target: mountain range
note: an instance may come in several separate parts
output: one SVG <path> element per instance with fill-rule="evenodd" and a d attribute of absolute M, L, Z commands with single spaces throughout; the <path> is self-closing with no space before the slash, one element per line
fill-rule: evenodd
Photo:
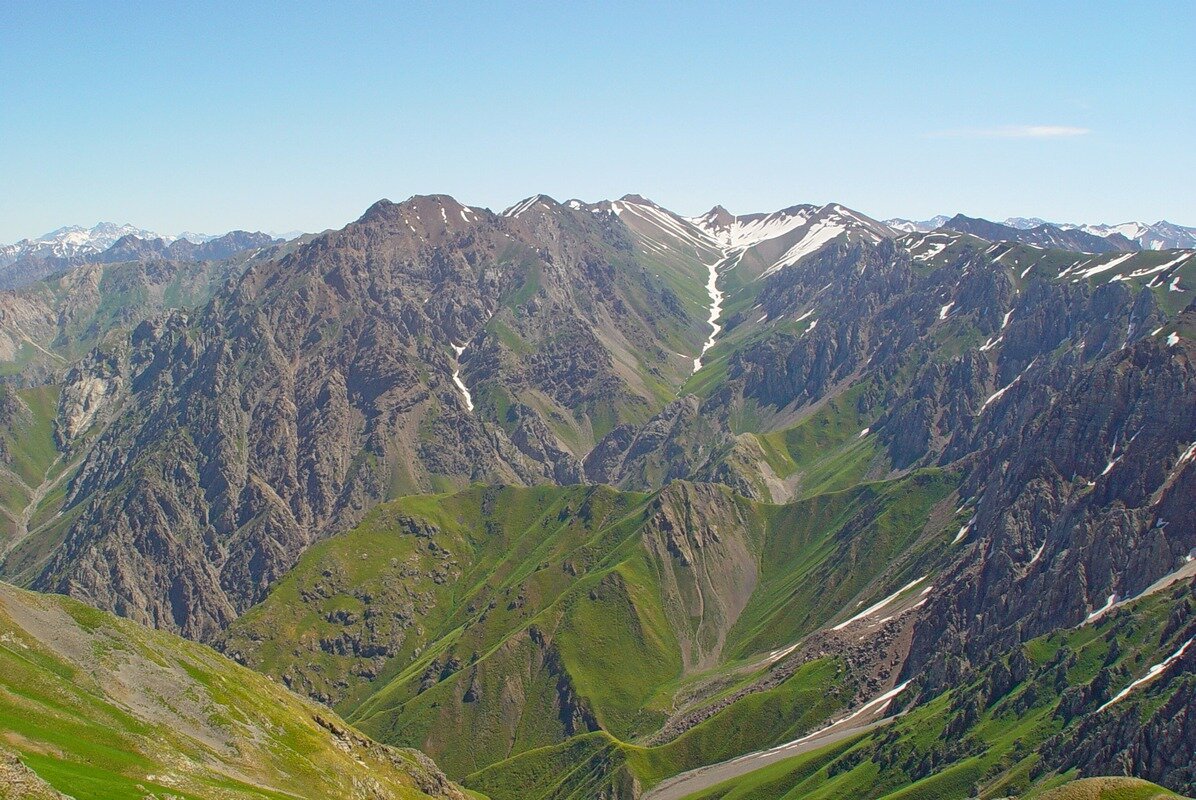
<path fill-rule="evenodd" d="M 155 257 L 164 259 L 197 261 L 224 259 L 244 250 L 268 245 L 280 240 L 268 234 L 235 231 L 220 235 L 185 233 L 176 237 L 164 236 L 126 224 L 100 223 L 90 229 L 74 226 L 60 228 L 36 239 L 25 239 L 13 244 L 0 246 L 0 289 L 18 288 L 83 263 L 100 262 L 110 263 Z"/>
<path fill-rule="evenodd" d="M 189 796 L 332 796 L 335 784 L 369 797 L 610 798 L 1154 797 L 1196 792 L 1196 340 L 1196 251 L 1123 226 L 1105 231 L 1026 220 L 879 221 L 839 204 L 795 205 L 772 213 L 679 215 L 637 194 L 598 203 L 534 195 L 498 213 L 433 194 L 374 204 L 346 227 L 285 242 L 241 232 L 203 243 L 129 234 L 0 296 L 0 579 L 0 621 L 7 690 L 0 693 L 0 766 L 41 791 L 100 798 L 138 786 Z"/>
<path fill-rule="evenodd" d="M 1011 217 L 998 223 L 1008 228 L 1023 231 L 1039 229 L 1066 231 L 1076 230 L 1096 237 L 1114 240 L 1120 245 L 1115 249 L 1142 249 L 1157 250 L 1196 247 L 1196 228 L 1182 226 L 1162 220 L 1152 224 L 1129 222 L 1111 225 L 1100 224 L 1053 223 L 1039 218 Z M 898 218 L 884 220 L 885 224 L 901 232 L 928 232 L 950 224 L 953 218 L 944 214 L 924 221 L 916 221 Z M 963 215 L 958 215 L 953 219 L 961 219 Z"/>
<path fill-rule="evenodd" d="M 199 245 L 222 237 L 217 235 L 184 232 L 177 235 L 163 235 L 128 224 L 101 222 L 89 229 L 81 226 L 65 226 L 43 235 L 0 246 L 0 268 L 24 258 L 68 258 L 103 253 L 123 237 L 130 236 L 149 242 L 160 240 L 166 245 L 184 241 Z M 1196 248 L 1196 228 L 1186 227 L 1163 221 L 1152 224 L 1129 222 L 1111 225 L 1097 224 L 1053 223 L 1039 218 L 1011 217 L 999 223 L 1018 230 L 1028 230 L 1046 225 L 1063 230 L 1078 230 L 1103 238 L 1119 235 L 1143 249 Z M 953 218 L 948 215 L 941 215 L 922 221 L 895 218 L 884 220 L 884 225 L 900 233 L 927 232 L 943 226 Z M 303 235 L 300 230 L 270 235 L 274 239 L 292 240 Z M 708 213 L 731 215 L 719 206 Z"/>
<path fill-rule="evenodd" d="M 62 227 L 38 237 L 24 239 L 12 244 L 0 245 L 0 266 L 5 266 L 21 258 L 33 256 L 67 258 L 74 256 L 101 253 L 126 235 L 148 240 L 162 239 L 168 244 L 177 240 L 185 240 L 199 245 L 217 236 L 185 232 L 176 236 L 165 236 L 124 223 L 101 222 L 90 228 L 75 225 Z"/>

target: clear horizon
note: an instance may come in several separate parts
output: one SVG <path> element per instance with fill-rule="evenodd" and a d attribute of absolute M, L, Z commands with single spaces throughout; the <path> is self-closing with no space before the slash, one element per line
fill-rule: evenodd
<path fill-rule="evenodd" d="M 1170 222 L 1196 226 L 1196 155 L 1188 142 L 1196 117 L 1195 6 L 1160 2 L 1124 7 L 1058 2 L 949 7 L 920 2 L 897 9 L 860 4 L 687 4 L 683 10 L 622 4 L 577 8 L 542 4 L 390 8 L 216 4 L 166 13 L 129 3 L 10 5 L 0 9 L 0 102 L 6 110 L 0 121 L 0 242 L 12 242 L 66 226 L 114 220 L 166 234 L 231 230 L 314 231 L 342 227 L 379 199 L 441 192 L 498 211 L 533 193 L 595 201 L 636 192 L 682 214 L 698 214 L 719 203 L 738 214 L 835 201 L 879 219 L 961 213 L 996 220 L 1019 215 L 1066 223 Z"/>

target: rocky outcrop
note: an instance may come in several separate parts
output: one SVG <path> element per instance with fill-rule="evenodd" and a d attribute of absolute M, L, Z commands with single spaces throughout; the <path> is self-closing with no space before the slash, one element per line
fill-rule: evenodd
<path fill-rule="evenodd" d="M 1091 369 L 1075 374 L 1064 364 L 1057 373 L 1014 387 L 992 405 L 973 440 L 992 444 L 973 453 L 974 464 L 960 492 L 975 508 L 967 548 L 934 593 L 916 636 L 911 672 L 926 670 L 935 686 L 945 686 L 957 678 L 961 664 L 983 662 L 995 651 L 1058 628 L 1075 625 L 1114 600 L 1133 597 L 1181 565 L 1196 545 L 1196 525 L 1187 509 L 1196 493 L 1196 461 L 1189 455 L 1196 424 L 1196 398 L 1189 389 L 1196 378 L 1196 347 L 1184 338 L 1173 345 L 1147 339 L 1103 358 Z"/>
<path fill-rule="evenodd" d="M 1196 793 L 1196 768 L 1191 757 L 1196 751 L 1196 650 L 1190 647 L 1185 657 L 1171 667 L 1155 688 L 1170 693 L 1162 702 L 1147 707 L 1131 702 L 1082 718 L 1076 729 L 1051 739 L 1043 748 L 1043 760 L 1061 770 L 1073 769 L 1086 776 L 1122 774 L 1140 777 L 1190 795 Z"/>
<path fill-rule="evenodd" d="M 585 459 L 585 474 L 590 481 L 634 489 L 653 489 L 679 479 L 705 480 L 713 478 L 734 487 L 746 496 L 757 496 L 754 487 L 722 469 L 725 457 L 736 444 L 714 404 L 704 404 L 695 396 L 687 395 L 672 402 L 641 426 L 623 425 L 613 430 L 596 445 Z"/>
<path fill-rule="evenodd" d="M 68 796 L 59 792 L 22 762 L 18 756 L 6 748 L 0 748 L 0 800 L 69 800 Z"/>

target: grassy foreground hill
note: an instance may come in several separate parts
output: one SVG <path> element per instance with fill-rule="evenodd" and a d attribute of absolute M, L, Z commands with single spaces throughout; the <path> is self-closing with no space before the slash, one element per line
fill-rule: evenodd
<path fill-rule="evenodd" d="M 77 800 L 140 800 L 147 797 L 239 800 L 243 798 L 370 798 L 463 800 L 467 796 L 420 753 L 382 746 L 361 735 L 331 712 L 228 660 L 204 646 L 122 620 L 63 597 L 33 594 L 0 582 L 0 797 L 71 797 Z"/>
<path fill-rule="evenodd" d="M 1180 796 L 1151 782 L 1134 778 L 1120 777 L 1097 777 L 1078 780 L 1044 793 L 1041 800 L 1165 800 Z"/>

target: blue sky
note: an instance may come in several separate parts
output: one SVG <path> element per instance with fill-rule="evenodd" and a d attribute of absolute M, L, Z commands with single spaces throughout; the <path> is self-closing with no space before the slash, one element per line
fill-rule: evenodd
<path fill-rule="evenodd" d="M 1170 220 L 1196 226 L 1196 3 L 645 3 L 229 4 L 0 3 L 0 242 L 63 226 L 113 219 L 165 232 L 339 228 L 379 198 L 441 191 L 496 210 L 535 192 L 593 200 L 637 191 L 683 213 L 698 213 L 718 202 L 739 213 L 805 202 L 837 201 L 878 217 L 961 212 L 994 218 L 1020 214 L 1064 221 Z"/>

